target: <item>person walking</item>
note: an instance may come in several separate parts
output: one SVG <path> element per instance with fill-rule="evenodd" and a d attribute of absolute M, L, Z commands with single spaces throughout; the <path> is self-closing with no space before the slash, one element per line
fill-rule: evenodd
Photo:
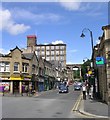
<path fill-rule="evenodd" d="M 93 85 L 91 85 L 89 95 L 92 100 L 93 98 Z"/>
<path fill-rule="evenodd" d="M 25 86 L 25 91 L 28 97 L 28 85 Z"/>
<path fill-rule="evenodd" d="M 86 86 L 87 85 L 83 84 L 82 89 L 83 95 L 83 99 L 86 100 Z"/>

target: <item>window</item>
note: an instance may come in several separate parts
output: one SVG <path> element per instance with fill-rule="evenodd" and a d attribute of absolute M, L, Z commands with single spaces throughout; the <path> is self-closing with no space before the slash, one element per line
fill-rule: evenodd
<path fill-rule="evenodd" d="M 50 55 L 50 51 L 46 51 L 46 55 Z"/>
<path fill-rule="evenodd" d="M 56 55 L 59 55 L 59 51 L 56 51 Z"/>
<path fill-rule="evenodd" d="M 19 63 L 15 62 L 14 65 L 14 71 L 19 71 Z"/>
<path fill-rule="evenodd" d="M 28 64 L 27 63 L 23 63 L 22 68 L 23 73 L 24 72 L 28 72 Z"/>
<path fill-rule="evenodd" d="M 59 49 L 59 46 L 56 46 L 56 49 Z"/>
<path fill-rule="evenodd" d="M 51 46 L 51 50 L 54 50 L 54 46 Z"/>
<path fill-rule="evenodd" d="M 46 57 L 46 60 L 49 61 L 50 59 L 50 57 Z"/>
<path fill-rule="evenodd" d="M 46 50 L 49 50 L 50 49 L 49 46 L 46 46 Z"/>
<path fill-rule="evenodd" d="M 54 60 L 54 56 L 51 56 L 51 60 Z"/>
<path fill-rule="evenodd" d="M 64 46 L 60 46 L 60 49 L 64 49 Z"/>
<path fill-rule="evenodd" d="M 6 62 L 5 65 L 5 70 L 6 72 L 10 71 L 10 67 L 9 62 Z"/>
<path fill-rule="evenodd" d="M 45 53 L 43 50 L 42 53 L 43 57 Z"/>
<path fill-rule="evenodd" d="M 8 62 L 0 62 L 0 72 L 9 72 L 10 70 L 10 63 Z"/>
<path fill-rule="evenodd" d="M 45 47 L 43 45 L 41 48 L 43 52 L 45 48 Z"/>
<path fill-rule="evenodd" d="M 51 55 L 54 55 L 54 51 L 51 51 Z"/>
<path fill-rule="evenodd" d="M 59 60 L 59 56 L 58 57 L 57 55 L 56 60 Z"/>
<path fill-rule="evenodd" d="M 36 47 L 38 48 L 36 49 L 40 51 L 40 47 Z"/>

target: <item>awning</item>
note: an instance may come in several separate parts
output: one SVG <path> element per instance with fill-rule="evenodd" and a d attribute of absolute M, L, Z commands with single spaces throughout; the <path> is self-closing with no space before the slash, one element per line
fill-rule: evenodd
<path fill-rule="evenodd" d="M 10 77 L 9 80 L 23 80 L 23 78 L 19 77 Z"/>
<path fill-rule="evenodd" d="M 31 81 L 32 76 L 27 75 L 29 76 L 24 76 L 24 79 L 23 80 Z"/>
<path fill-rule="evenodd" d="M 23 80 L 23 76 L 22 76 L 19 74 L 12 74 L 9 79 L 10 80 Z"/>

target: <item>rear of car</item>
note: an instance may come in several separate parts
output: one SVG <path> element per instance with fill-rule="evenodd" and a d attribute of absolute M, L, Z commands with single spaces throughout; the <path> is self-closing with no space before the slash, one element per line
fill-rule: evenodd
<path fill-rule="evenodd" d="M 81 90 L 81 85 L 77 84 L 74 84 L 74 90 Z"/>
<path fill-rule="evenodd" d="M 64 85 L 60 85 L 59 88 L 59 93 L 68 93 L 68 87 Z"/>

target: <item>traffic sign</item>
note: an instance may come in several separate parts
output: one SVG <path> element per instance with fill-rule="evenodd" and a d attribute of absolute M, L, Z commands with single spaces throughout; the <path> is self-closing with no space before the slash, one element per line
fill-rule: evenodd
<path fill-rule="evenodd" d="M 96 57 L 96 65 L 104 65 L 105 62 L 104 57 Z"/>

